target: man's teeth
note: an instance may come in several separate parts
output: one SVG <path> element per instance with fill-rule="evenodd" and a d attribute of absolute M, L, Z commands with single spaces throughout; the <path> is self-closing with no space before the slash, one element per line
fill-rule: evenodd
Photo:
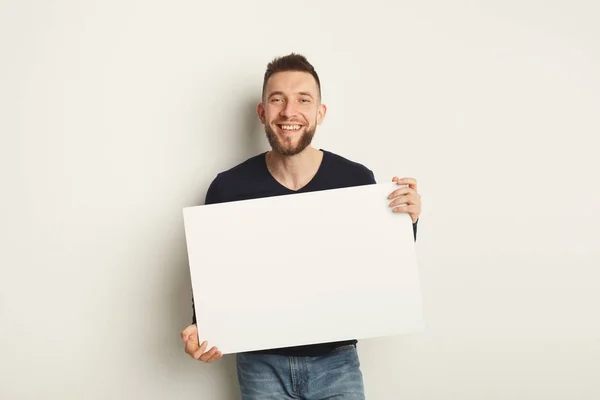
<path fill-rule="evenodd" d="M 298 125 L 282 125 L 282 129 L 287 130 L 296 130 L 300 129 L 300 126 Z"/>

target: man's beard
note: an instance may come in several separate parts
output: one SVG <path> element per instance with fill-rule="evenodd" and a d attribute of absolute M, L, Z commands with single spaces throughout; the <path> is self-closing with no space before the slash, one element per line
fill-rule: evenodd
<path fill-rule="evenodd" d="M 291 140 L 287 138 L 280 139 L 271 128 L 268 124 L 265 124 L 265 132 L 268 140 L 273 150 L 283 156 L 293 156 L 299 154 L 311 144 L 316 130 L 316 124 L 311 128 L 306 128 L 295 146 L 293 146 Z"/>

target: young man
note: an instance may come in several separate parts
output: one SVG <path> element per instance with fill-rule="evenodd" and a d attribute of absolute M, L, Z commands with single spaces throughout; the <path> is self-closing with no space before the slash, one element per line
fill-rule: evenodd
<path fill-rule="evenodd" d="M 264 76 L 262 101 L 256 108 L 272 150 L 253 157 L 229 170 L 218 174 L 209 187 L 206 198 L 208 204 L 355 186 L 375 183 L 374 175 L 368 168 L 331 152 L 314 148 L 310 144 L 318 126 L 325 117 L 326 107 L 321 101 L 321 87 L 319 77 L 312 65 L 301 55 L 291 54 L 271 61 Z M 364 398 L 363 381 L 356 348 L 356 340 L 346 341 L 243 353 L 237 355 L 237 367 L 242 399 L 360 399 Z M 420 196 L 414 178 L 394 179 L 402 187 L 390 193 L 389 200 L 393 211 L 407 213 L 412 216 L 414 236 L 416 240 L 416 226 L 421 210 Z M 186 353 L 196 359 L 209 363 L 223 356 L 215 345 L 209 349 L 206 342 L 199 342 L 195 312 L 192 323 L 181 333 Z"/>

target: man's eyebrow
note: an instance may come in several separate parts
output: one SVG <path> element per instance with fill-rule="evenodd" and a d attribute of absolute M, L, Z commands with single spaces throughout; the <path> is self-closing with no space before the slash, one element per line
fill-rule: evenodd
<path fill-rule="evenodd" d="M 281 91 L 274 91 L 268 94 L 268 98 L 270 98 L 277 95 L 284 96 L 284 93 Z M 312 94 L 309 92 L 302 91 L 297 93 L 302 96 L 308 96 L 312 98 L 314 98 L 313 94 Z"/>

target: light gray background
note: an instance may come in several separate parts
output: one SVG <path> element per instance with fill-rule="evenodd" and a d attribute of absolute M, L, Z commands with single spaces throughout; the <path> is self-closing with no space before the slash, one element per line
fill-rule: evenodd
<path fill-rule="evenodd" d="M 0 167 L 2 184 L 0 278 L 0 399 L 238 399 L 232 356 L 207 366 L 185 356 L 178 333 L 191 319 L 190 290 L 181 208 L 200 203 L 214 174 L 267 147 L 255 113 L 265 65 L 272 57 L 294 51 L 305 53 L 321 73 L 328 114 L 315 144 L 368 165 L 382 182 L 395 175 L 416 177 L 424 200 L 418 243 L 427 330 L 421 335 L 361 341 L 360 350 L 368 399 L 596 399 L 600 397 L 600 313 L 600 215 L 598 201 L 600 80 L 599 5 L 592 1 L 381 2 L 311 1 L 291 3 L 276 1 L 2 1 L 0 8 Z"/>

